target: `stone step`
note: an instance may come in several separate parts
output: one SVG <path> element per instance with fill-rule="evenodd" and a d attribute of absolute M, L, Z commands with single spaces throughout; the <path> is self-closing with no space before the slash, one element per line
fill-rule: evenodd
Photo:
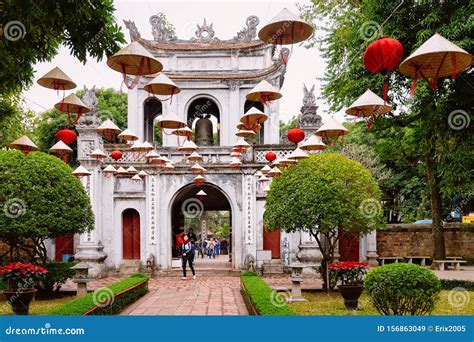
<path fill-rule="evenodd" d="M 242 271 L 238 270 L 218 268 L 195 268 L 196 274 L 198 276 L 234 276 L 239 277 Z M 175 268 L 170 271 L 166 271 L 156 272 L 157 276 L 165 276 L 178 277 L 182 277 L 182 269 Z M 188 276 L 192 276 L 191 271 L 188 266 L 187 271 Z"/>
<path fill-rule="evenodd" d="M 279 259 L 273 259 L 269 262 L 264 262 L 263 265 L 263 273 L 264 275 L 277 274 L 283 274 L 284 272 L 284 266 L 283 262 Z"/>

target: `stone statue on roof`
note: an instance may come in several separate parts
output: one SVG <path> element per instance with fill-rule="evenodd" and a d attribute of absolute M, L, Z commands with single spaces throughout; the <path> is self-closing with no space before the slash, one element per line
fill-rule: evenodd
<path fill-rule="evenodd" d="M 134 21 L 130 20 L 124 20 L 125 25 L 126 27 L 129 31 L 130 37 L 130 41 L 132 42 L 137 40 L 141 38 L 141 36 L 136 26 Z"/>

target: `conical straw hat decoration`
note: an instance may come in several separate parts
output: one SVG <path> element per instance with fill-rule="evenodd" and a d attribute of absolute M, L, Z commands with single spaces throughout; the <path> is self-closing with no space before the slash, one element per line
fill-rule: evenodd
<path fill-rule="evenodd" d="M 256 102 L 260 102 L 264 105 L 271 101 L 273 101 L 281 98 L 282 94 L 274 89 L 274 88 L 270 83 L 265 80 L 263 80 L 253 88 L 246 96 L 247 100 Z"/>
<path fill-rule="evenodd" d="M 311 151 L 315 151 L 324 149 L 327 146 L 323 142 L 321 137 L 314 134 L 312 134 L 309 138 L 300 145 L 301 150 Z"/>
<path fill-rule="evenodd" d="M 68 90 L 76 88 L 76 84 L 57 66 L 50 71 L 39 79 L 38 79 L 37 83 L 43 87 L 55 90 Z"/>
<path fill-rule="evenodd" d="M 11 143 L 9 145 L 10 148 L 19 150 L 25 154 L 26 155 L 30 152 L 39 150 L 39 148 L 25 135 L 24 135 L 19 138 Z"/>
<path fill-rule="evenodd" d="M 138 140 L 138 136 L 133 132 L 129 129 L 128 128 L 121 132 L 122 133 L 118 134 L 118 138 L 127 141 L 134 141 Z"/>
<path fill-rule="evenodd" d="M 467 69 L 471 66 L 473 59 L 471 54 L 454 44 L 439 34 L 436 33 L 424 43 L 400 64 L 399 69 L 401 73 L 413 79 L 411 94 L 414 94 L 416 87 L 416 83 L 419 78 L 424 79 L 434 91 L 436 88 L 438 78 L 451 76 L 454 80 L 457 74 Z"/>
<path fill-rule="evenodd" d="M 60 102 L 56 103 L 54 107 L 59 111 L 64 112 L 68 114 L 68 120 L 70 124 L 75 125 L 78 121 L 83 113 L 89 112 L 91 110 L 74 94 L 70 94 Z M 76 119 L 73 120 L 71 114 L 77 114 Z"/>
<path fill-rule="evenodd" d="M 344 142 L 344 135 L 350 131 L 344 127 L 344 126 L 333 118 L 329 117 L 326 121 L 315 133 L 317 135 L 323 138 L 326 144 L 333 147 L 336 143 L 340 135 L 342 138 L 342 145 Z"/>
<path fill-rule="evenodd" d="M 73 150 L 61 140 L 60 140 L 50 148 L 49 151 L 56 154 L 56 155 L 66 163 L 68 163 L 68 154 L 72 152 Z"/>
<path fill-rule="evenodd" d="M 314 30 L 312 26 L 285 8 L 279 13 L 264 26 L 260 30 L 258 33 L 259 39 L 273 45 L 283 45 L 299 43 L 309 38 L 312 34 Z"/>
<path fill-rule="evenodd" d="M 240 119 L 240 121 L 243 127 L 240 129 L 247 130 L 258 131 L 259 129 L 260 128 L 256 126 L 259 126 L 268 119 L 268 117 L 265 113 L 254 107 L 251 107 Z"/>
<path fill-rule="evenodd" d="M 112 69 L 123 74 L 124 82 L 129 89 L 133 89 L 139 82 L 140 76 L 145 75 L 149 75 L 157 73 L 161 71 L 163 67 L 161 63 L 147 50 L 138 42 L 134 41 L 116 53 L 107 60 L 107 65 Z M 135 77 L 130 84 L 127 80 L 127 75 L 135 75 Z"/>
<path fill-rule="evenodd" d="M 377 116 L 385 114 L 391 111 L 392 109 L 391 105 L 386 104 L 384 100 L 368 89 L 364 94 L 360 96 L 357 100 L 346 109 L 345 113 L 352 116 L 361 117 L 365 119 L 369 131 L 374 120 Z"/>
<path fill-rule="evenodd" d="M 120 133 L 121 129 L 113 122 L 109 119 L 108 119 L 102 123 L 96 130 L 97 132 L 103 136 L 107 140 L 114 140 L 116 135 Z"/>
<path fill-rule="evenodd" d="M 152 94 L 170 96 L 170 100 L 174 94 L 178 94 L 181 90 L 176 84 L 163 73 L 159 73 L 154 79 L 144 86 L 144 90 Z M 171 99 L 170 102 L 171 104 Z"/>

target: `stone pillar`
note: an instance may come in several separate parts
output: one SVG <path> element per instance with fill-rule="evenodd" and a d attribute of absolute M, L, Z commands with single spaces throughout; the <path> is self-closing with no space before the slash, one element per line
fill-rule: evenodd
<path fill-rule="evenodd" d="M 241 82 L 235 81 L 228 81 L 227 84 L 229 88 L 228 97 L 228 115 L 222 115 L 225 113 L 221 113 L 221 125 L 220 146 L 231 146 L 235 143 L 236 139 L 235 135 L 236 129 L 235 125 L 238 123 L 242 114 L 243 108 L 240 104 L 240 98 L 239 98 Z"/>
<path fill-rule="evenodd" d="M 366 257 L 369 264 L 369 266 L 378 266 L 378 262 L 377 260 L 378 256 L 377 251 L 377 240 L 376 231 L 374 230 L 372 231 L 366 235 L 367 251 Z"/>
<path fill-rule="evenodd" d="M 102 180 L 100 168 L 100 162 L 89 157 L 89 154 L 95 149 L 99 148 L 103 149 L 102 140 L 95 129 L 100 125 L 100 119 L 96 116 L 97 106 L 97 100 L 94 90 L 87 91 L 82 100 L 92 111 L 81 116 L 76 126 L 76 128 L 79 134 L 77 139 L 78 153 L 78 159 L 81 164 L 92 173 L 90 177 L 83 177 L 82 181 L 90 198 L 92 208 L 95 218 L 95 223 L 92 230 L 81 235 L 79 244 L 76 248 L 75 260 L 86 262 L 90 266 L 89 273 L 89 278 L 99 278 L 107 276 L 107 268 L 104 261 L 108 255 L 103 251 L 104 247 L 100 240 L 102 234 L 101 227 L 101 200 L 100 202 Z"/>
<path fill-rule="evenodd" d="M 321 264 L 322 257 L 317 243 L 313 237 L 307 232 L 301 232 L 301 240 L 299 246 L 298 244 L 299 251 L 297 255 L 298 260 L 304 265 L 303 272 L 304 276 L 316 276 L 319 274 L 317 269 Z"/>
<path fill-rule="evenodd" d="M 243 212 L 243 219 L 244 245 L 245 249 L 244 260 L 248 259 L 249 253 L 253 258 L 253 260 L 256 260 L 256 222 L 255 218 L 256 204 L 256 195 L 254 178 L 252 169 L 243 169 L 243 190 L 243 204 L 242 208 Z M 236 248 L 240 248 L 237 245 Z"/>

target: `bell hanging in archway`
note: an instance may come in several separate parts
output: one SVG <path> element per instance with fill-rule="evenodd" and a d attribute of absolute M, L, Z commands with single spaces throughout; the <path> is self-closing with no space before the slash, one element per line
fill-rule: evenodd
<path fill-rule="evenodd" d="M 199 146 L 212 146 L 213 144 L 213 126 L 211 120 L 209 119 L 209 115 L 204 115 L 203 117 L 199 119 L 196 123 L 195 130 L 196 144 Z"/>

